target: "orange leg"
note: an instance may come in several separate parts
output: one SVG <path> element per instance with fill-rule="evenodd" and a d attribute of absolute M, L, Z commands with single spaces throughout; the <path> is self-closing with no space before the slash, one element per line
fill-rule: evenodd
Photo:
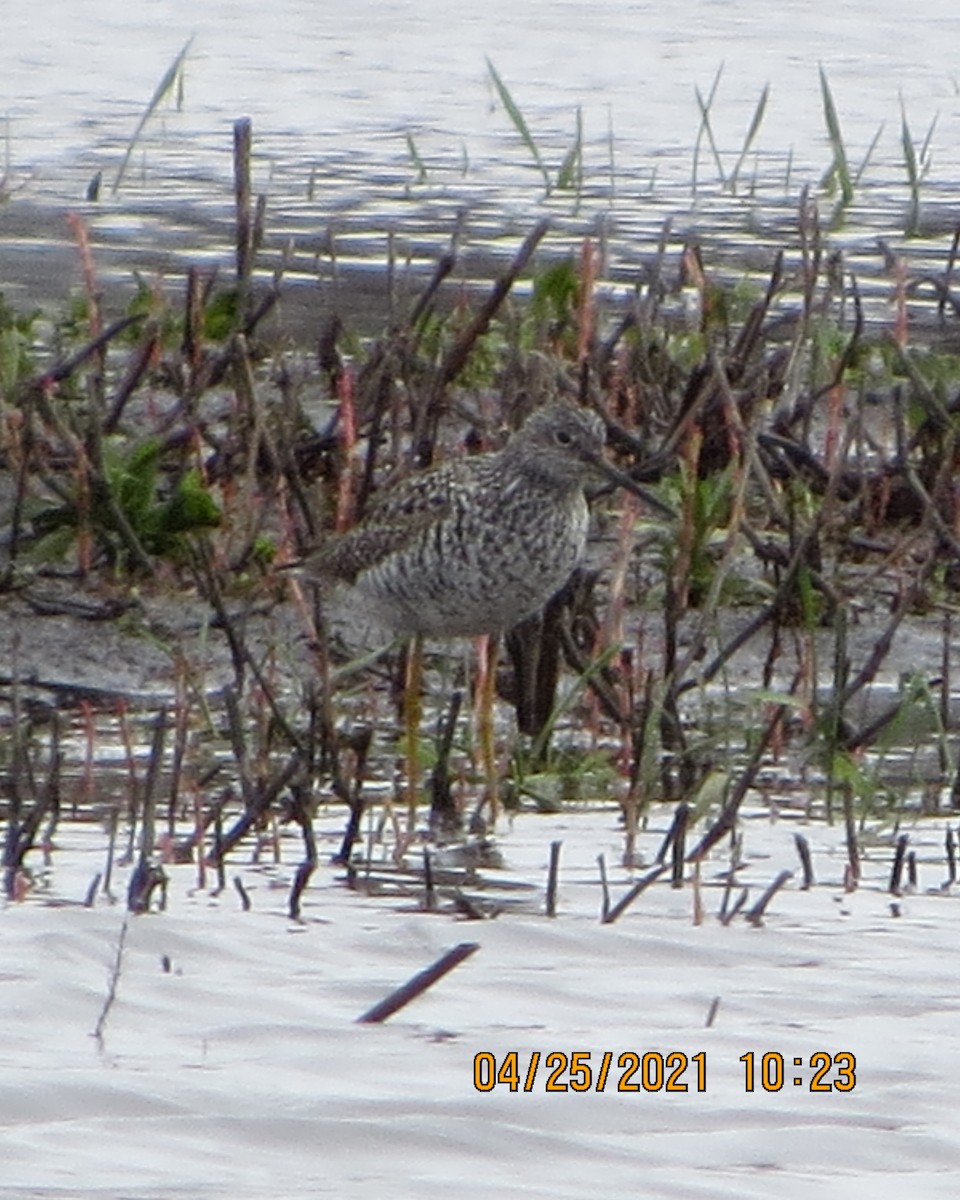
<path fill-rule="evenodd" d="M 404 693 L 404 733 L 406 788 L 408 811 L 408 833 L 412 836 L 415 831 L 417 815 L 419 774 L 419 731 L 422 718 L 422 701 L 421 694 L 423 659 L 423 641 L 420 634 L 414 636 L 408 648 Z"/>
<path fill-rule="evenodd" d="M 480 808 L 488 807 L 491 827 L 495 826 L 499 810 L 498 793 L 498 776 L 495 746 L 494 721 L 494 708 L 497 660 L 499 644 L 497 638 L 485 635 L 477 639 L 478 673 L 476 696 L 476 725 L 484 778 L 484 793 Z"/>

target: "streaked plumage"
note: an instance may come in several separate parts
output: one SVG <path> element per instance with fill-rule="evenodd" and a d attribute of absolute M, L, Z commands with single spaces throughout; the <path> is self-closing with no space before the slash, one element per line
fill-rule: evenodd
<path fill-rule="evenodd" d="M 604 425 L 595 413 L 560 401 L 538 408 L 501 451 L 452 461 L 412 476 L 383 491 L 357 528 L 331 539 L 307 560 L 308 573 L 353 583 L 357 600 L 372 617 L 398 633 L 440 637 L 501 633 L 538 610 L 562 587 L 584 554 L 590 518 L 584 488 L 608 475 L 623 485 L 630 483 L 603 460 Z"/>

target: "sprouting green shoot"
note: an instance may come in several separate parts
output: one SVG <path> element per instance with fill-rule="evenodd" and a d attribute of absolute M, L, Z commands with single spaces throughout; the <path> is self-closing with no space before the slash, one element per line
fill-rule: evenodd
<path fill-rule="evenodd" d="M 862 161 L 854 177 L 853 181 L 855 186 L 859 184 L 864 175 L 885 128 L 885 122 L 882 121 L 869 145 Z"/>
<path fill-rule="evenodd" d="M 427 177 L 427 168 L 420 154 L 417 146 L 412 134 L 408 131 L 405 136 L 408 152 L 413 166 L 416 173 L 416 183 L 423 183 Z"/>
<path fill-rule="evenodd" d="M 543 176 L 547 194 L 551 193 L 551 179 L 540 153 L 523 116 L 491 60 L 487 56 L 486 61 L 490 76 L 499 99 L 514 126 L 531 155 L 535 164 Z"/>
<path fill-rule="evenodd" d="M 558 723 L 565 713 L 569 711 L 592 680 L 605 669 L 619 652 L 619 646 L 613 645 L 605 649 L 596 659 L 589 663 L 581 675 L 571 684 L 566 693 L 557 699 L 545 725 L 532 742 L 529 753 L 530 761 L 537 763 L 545 761 L 549 744 Z"/>
<path fill-rule="evenodd" d="M 186 58 L 195 37 L 191 36 L 184 45 L 164 74 L 145 109 L 129 142 L 122 162 L 112 187 L 112 193 L 116 194 L 124 177 L 132 154 L 147 123 L 156 110 L 169 94 L 175 91 L 178 106 L 182 105 L 183 91 L 183 77 Z"/>
<path fill-rule="evenodd" d="M 901 122 L 901 139 L 905 166 L 912 195 L 916 196 L 920 182 L 920 170 L 916 150 L 908 122 L 902 92 L 900 96 Z"/>
<path fill-rule="evenodd" d="M 741 151 L 729 180 L 729 186 L 732 191 L 736 190 L 737 180 L 746 158 L 761 126 L 769 97 L 770 87 L 769 83 L 763 88 L 746 135 Z"/>
<path fill-rule="evenodd" d="M 564 159 L 558 172 L 556 185 L 558 190 L 574 190 L 576 198 L 575 208 L 579 208 L 583 179 L 583 130 L 582 109 L 578 106 L 576 114 L 576 128 L 574 142 Z"/>
<path fill-rule="evenodd" d="M 612 105 L 608 104 L 607 108 L 608 114 L 608 126 L 607 133 L 610 187 L 610 193 L 612 199 L 615 194 L 616 188 L 615 136 L 614 136 L 613 113 Z"/>
<path fill-rule="evenodd" d="M 825 177 L 826 182 L 839 187 L 841 196 L 841 208 L 845 208 L 853 199 L 853 186 L 848 165 L 848 160 L 836 109 L 827 77 L 822 64 L 819 65 L 819 72 L 825 120 L 833 154 L 833 161 Z"/>
<path fill-rule="evenodd" d="M 930 163 L 930 145 L 939 114 L 935 115 L 918 153 L 907 118 L 902 92 L 900 98 L 901 120 L 901 142 L 911 199 L 906 232 L 907 236 L 915 236 L 919 230 L 920 186 L 929 169 Z"/>
<path fill-rule="evenodd" d="M 11 176 L 11 139 L 10 118 L 8 113 L 4 120 L 4 159 L 2 171 L 0 174 L 0 199 L 4 198 L 7 192 L 7 186 Z"/>
<path fill-rule="evenodd" d="M 710 117 L 710 113 L 724 68 L 723 61 L 718 68 L 706 100 L 704 100 L 699 87 L 695 87 L 695 93 L 701 116 L 701 122 L 698 130 L 694 148 L 692 190 L 695 195 L 697 190 L 699 157 L 703 136 L 707 136 L 721 182 L 725 183 L 725 178 L 722 163 L 714 137 Z"/>
<path fill-rule="evenodd" d="M 920 159 L 923 169 L 924 175 L 929 168 L 930 162 L 930 146 L 932 139 L 939 117 L 939 110 L 934 116 L 929 127 L 921 149 Z"/>

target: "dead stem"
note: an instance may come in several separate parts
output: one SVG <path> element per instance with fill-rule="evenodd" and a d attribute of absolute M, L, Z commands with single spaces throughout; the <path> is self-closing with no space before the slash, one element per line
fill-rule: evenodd
<path fill-rule="evenodd" d="M 432 965 L 417 974 L 405 984 L 368 1010 L 358 1018 L 358 1023 L 381 1023 L 420 995 L 480 948 L 478 943 L 461 943 L 446 953 Z"/>

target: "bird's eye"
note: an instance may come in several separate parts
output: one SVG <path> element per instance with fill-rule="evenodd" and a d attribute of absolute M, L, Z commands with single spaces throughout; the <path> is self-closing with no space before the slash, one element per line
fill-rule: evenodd
<path fill-rule="evenodd" d="M 562 446 L 569 446 L 572 442 L 572 436 L 567 430 L 561 429 L 555 430 L 555 440 Z"/>

